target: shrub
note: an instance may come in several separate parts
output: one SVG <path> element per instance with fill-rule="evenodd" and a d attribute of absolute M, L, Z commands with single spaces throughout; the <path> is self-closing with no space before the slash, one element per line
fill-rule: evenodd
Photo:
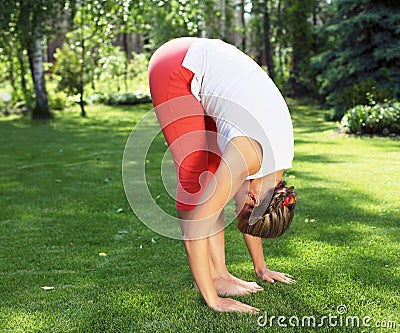
<path fill-rule="evenodd" d="M 335 105 L 326 116 L 325 114 L 325 119 L 329 121 L 340 121 L 348 109 L 354 107 L 361 105 L 373 105 L 377 102 L 383 102 L 391 99 L 394 95 L 393 91 L 388 88 L 384 88 L 377 86 L 377 83 L 372 80 L 366 80 L 366 81 L 346 87 L 339 88 L 328 97 L 327 100 L 328 105 Z"/>
<path fill-rule="evenodd" d="M 101 92 L 96 92 L 88 97 L 89 102 L 93 104 L 105 104 L 107 101 L 107 96 Z"/>
<path fill-rule="evenodd" d="M 385 103 L 379 103 L 371 106 L 369 105 L 359 105 L 348 110 L 343 118 L 342 117 L 341 126 L 350 133 L 361 134 L 379 134 L 387 136 L 390 135 L 400 135 L 400 101 L 392 101 Z"/>
<path fill-rule="evenodd" d="M 80 80 L 80 76 L 81 66 L 77 55 L 74 50 L 68 47 L 69 46 L 65 46 L 61 49 L 57 49 L 55 56 L 57 62 L 54 68 L 54 74 L 60 77 L 57 87 L 57 91 L 64 91 L 70 94 L 76 94 L 79 92 Z"/>
<path fill-rule="evenodd" d="M 143 103 L 147 103 L 151 102 L 151 99 L 149 95 L 145 93 L 137 91 L 138 92 L 128 93 L 114 93 L 110 94 L 106 100 L 106 104 L 111 105 L 133 105 Z"/>
<path fill-rule="evenodd" d="M 58 92 L 54 93 L 48 94 L 48 100 L 50 108 L 54 110 L 64 110 L 66 104 L 67 96 L 65 93 L 61 92 Z"/>

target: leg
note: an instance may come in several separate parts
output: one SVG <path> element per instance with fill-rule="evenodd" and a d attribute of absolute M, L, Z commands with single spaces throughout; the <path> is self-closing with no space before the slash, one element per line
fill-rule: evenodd
<path fill-rule="evenodd" d="M 224 236 L 224 231 L 223 227 L 224 219 L 224 215 L 222 211 L 218 222 L 219 226 L 217 230 L 221 230 L 209 238 L 210 265 L 212 272 L 214 283 L 219 294 L 232 295 L 242 295 L 263 290 L 263 288 L 254 282 L 249 282 L 239 279 L 228 272 L 226 265 L 225 259 Z"/>
<path fill-rule="evenodd" d="M 210 253 L 209 259 L 211 275 L 214 282 L 214 285 L 219 295 L 233 296 L 233 295 L 237 296 L 249 294 L 251 292 L 256 292 L 264 289 L 254 282 L 246 282 L 235 277 L 228 272 L 225 261 L 224 234 L 223 224 L 224 222 L 224 214 L 221 213 L 216 229 L 219 232 L 208 238 L 209 249 Z M 192 211 L 187 211 L 177 210 L 178 217 L 185 220 L 189 219 Z M 196 283 L 194 288 L 198 289 Z"/>

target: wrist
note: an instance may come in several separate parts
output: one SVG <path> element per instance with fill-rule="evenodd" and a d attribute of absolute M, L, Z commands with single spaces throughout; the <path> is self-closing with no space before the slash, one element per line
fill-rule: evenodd
<path fill-rule="evenodd" d="M 254 270 L 257 275 L 259 275 L 263 273 L 263 272 L 267 270 L 267 268 L 265 264 L 266 263 L 262 264 L 264 265 L 254 266 Z"/>

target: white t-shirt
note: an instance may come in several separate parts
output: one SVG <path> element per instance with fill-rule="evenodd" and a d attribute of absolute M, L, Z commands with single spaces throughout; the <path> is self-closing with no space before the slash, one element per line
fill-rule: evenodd
<path fill-rule="evenodd" d="M 284 99 L 276 86 L 263 69 L 250 58 L 235 47 L 220 40 L 199 38 L 189 48 L 181 65 L 195 74 L 191 84 L 192 94 L 200 101 L 206 113 L 216 121 L 219 148 L 223 154 L 228 141 L 237 136 L 244 136 L 252 138 L 259 142 L 263 150 L 263 157 L 261 168 L 246 179 L 253 179 L 262 177 L 273 172 L 291 167 L 294 153 L 293 131 L 289 111 Z"/>

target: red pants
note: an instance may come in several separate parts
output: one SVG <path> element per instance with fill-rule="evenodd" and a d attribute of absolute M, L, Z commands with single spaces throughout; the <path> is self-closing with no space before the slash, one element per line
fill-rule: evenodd
<path fill-rule="evenodd" d="M 193 210 L 198 202 L 202 191 L 219 166 L 221 153 L 218 148 L 216 138 L 216 126 L 214 120 L 205 114 L 201 104 L 191 93 L 190 85 L 194 75 L 191 71 L 181 66 L 186 53 L 194 39 L 190 38 L 179 38 L 166 43 L 155 52 L 150 61 L 149 68 L 149 82 L 152 99 L 156 114 L 174 161 L 177 177 L 176 206 L 177 210 Z"/>

